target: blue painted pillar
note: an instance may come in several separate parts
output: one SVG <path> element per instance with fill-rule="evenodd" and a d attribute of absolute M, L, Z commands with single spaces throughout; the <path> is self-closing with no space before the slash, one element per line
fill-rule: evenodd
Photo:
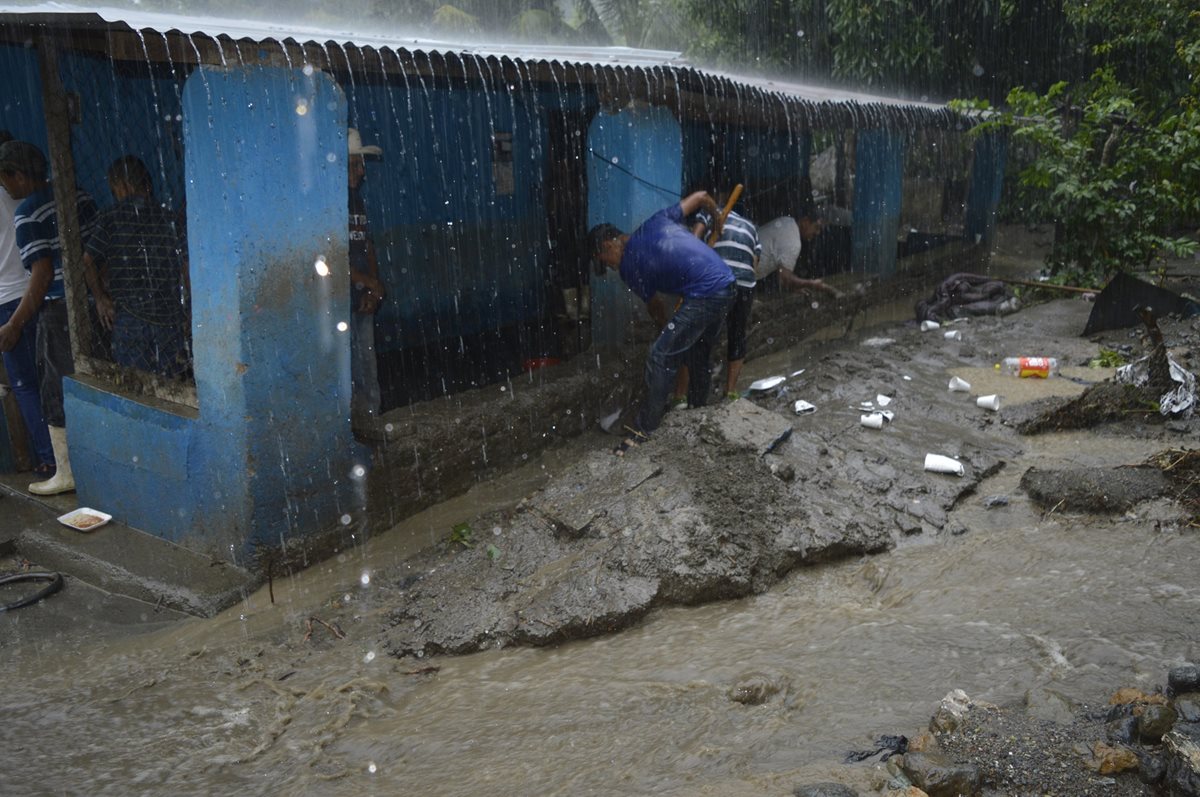
<path fill-rule="evenodd" d="M 897 243 L 902 197 L 903 159 L 903 144 L 901 136 L 895 132 L 881 129 L 859 130 L 857 136 L 852 237 L 852 268 L 870 274 L 887 275 L 895 272 Z"/>
<path fill-rule="evenodd" d="M 679 123 L 666 108 L 636 105 L 612 114 L 600 112 L 590 125 L 588 142 L 591 153 L 588 160 L 588 228 L 606 221 L 629 233 L 653 213 L 681 199 L 683 168 L 682 135 Z M 592 341 L 595 346 L 612 346 L 625 342 L 635 313 L 645 314 L 644 305 L 626 287 L 615 272 L 607 271 L 603 277 L 592 276 Z"/>
<path fill-rule="evenodd" d="M 970 186 L 968 191 L 965 226 L 968 242 L 990 244 L 995 232 L 997 210 L 1000 200 L 1006 161 L 1007 142 L 1003 134 L 989 133 L 979 137 L 975 144 Z"/>
<path fill-rule="evenodd" d="M 350 378 L 346 106 L 341 89 L 326 75 L 279 67 L 196 72 L 188 79 L 183 95 L 196 383 L 203 429 L 201 469 L 244 529 L 244 543 L 279 544 L 287 538 L 333 527 L 355 502 L 354 485 L 364 483 L 349 420 Z"/>
<path fill-rule="evenodd" d="M 349 416 L 349 310 L 346 111 L 343 93 L 327 75 L 280 68 L 199 70 L 188 78 L 183 94 L 194 359 L 198 410 L 140 401 L 85 377 L 66 380 L 66 405 L 72 456 L 80 502 L 111 512 L 119 520 L 156 535 L 244 564 L 257 543 L 275 548 L 301 536 L 335 529 L 362 511 L 366 461 L 352 437 Z"/>

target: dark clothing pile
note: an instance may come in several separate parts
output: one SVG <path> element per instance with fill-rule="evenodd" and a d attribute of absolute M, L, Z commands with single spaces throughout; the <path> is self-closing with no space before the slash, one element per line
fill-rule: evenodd
<path fill-rule="evenodd" d="M 939 322 L 969 316 L 1005 314 L 1019 310 L 1019 304 L 1006 284 L 986 276 L 968 273 L 957 273 L 947 278 L 936 288 L 932 297 L 916 304 L 917 321 L 934 321 Z"/>

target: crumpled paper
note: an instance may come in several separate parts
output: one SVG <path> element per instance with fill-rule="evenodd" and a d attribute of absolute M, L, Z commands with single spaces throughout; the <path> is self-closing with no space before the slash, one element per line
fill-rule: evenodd
<path fill-rule="evenodd" d="M 1193 413 L 1197 399 L 1196 377 L 1177 363 L 1174 359 L 1167 355 L 1170 376 L 1177 386 L 1163 394 L 1159 399 L 1160 412 L 1163 416 L 1172 417 L 1190 418 Z M 1139 387 L 1145 386 L 1149 378 L 1148 356 L 1118 368 L 1115 377 L 1118 382 Z"/>

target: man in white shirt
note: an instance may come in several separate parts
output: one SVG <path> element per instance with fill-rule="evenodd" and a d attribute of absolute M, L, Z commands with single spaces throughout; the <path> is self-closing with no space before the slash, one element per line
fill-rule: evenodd
<path fill-rule="evenodd" d="M 36 323 L 25 325 L 12 348 L 2 353 L 5 370 L 29 435 L 35 467 L 35 475 L 42 479 L 48 479 L 55 474 L 55 461 L 49 433 L 41 409 L 36 352 Z M 0 186 L 0 326 L 6 324 L 18 307 L 29 283 L 29 274 L 23 266 L 16 241 L 14 215 L 19 202 L 11 197 L 4 188 Z M 13 138 L 5 131 L 0 131 L 0 145 Z"/>

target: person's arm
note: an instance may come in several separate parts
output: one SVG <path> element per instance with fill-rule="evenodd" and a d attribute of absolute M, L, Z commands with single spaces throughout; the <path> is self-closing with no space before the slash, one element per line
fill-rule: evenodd
<path fill-rule="evenodd" d="M 365 289 L 360 300 L 358 311 L 362 313 L 375 313 L 386 294 L 384 287 L 378 276 L 379 271 L 376 251 L 372 241 L 368 238 L 366 242 L 367 258 L 367 271 L 352 271 L 352 280 L 354 284 L 360 285 Z"/>
<path fill-rule="evenodd" d="M 697 221 L 692 228 L 692 232 L 695 237 L 704 241 L 704 234 L 707 226 L 701 221 Z"/>
<path fill-rule="evenodd" d="M 30 280 L 17 308 L 7 323 L 0 327 L 0 351 L 9 352 L 16 346 L 25 325 L 36 316 L 43 303 L 45 294 L 53 280 L 54 271 L 52 259 L 48 257 L 36 261 L 32 264 Z"/>
<path fill-rule="evenodd" d="M 660 330 L 666 326 L 668 320 L 666 304 L 658 294 L 656 294 L 647 301 L 647 309 L 653 321 Z"/>
<path fill-rule="evenodd" d="M 715 201 L 706 191 L 698 191 L 682 199 L 680 204 L 683 216 L 686 219 L 702 209 L 706 210 L 714 219 L 714 224 L 719 223 L 719 210 Z"/>
<path fill-rule="evenodd" d="M 825 283 L 821 280 L 810 280 L 797 277 L 791 270 L 781 268 L 779 271 L 781 284 L 786 288 L 793 290 L 817 290 L 827 292 L 831 294 L 836 298 L 843 294 L 835 288 Z"/>
<path fill-rule="evenodd" d="M 85 252 L 83 258 L 83 264 L 85 281 L 96 302 L 97 313 L 101 323 L 106 329 L 112 329 L 115 312 L 114 305 L 110 296 L 107 292 L 99 275 L 94 257 L 91 252 Z"/>

